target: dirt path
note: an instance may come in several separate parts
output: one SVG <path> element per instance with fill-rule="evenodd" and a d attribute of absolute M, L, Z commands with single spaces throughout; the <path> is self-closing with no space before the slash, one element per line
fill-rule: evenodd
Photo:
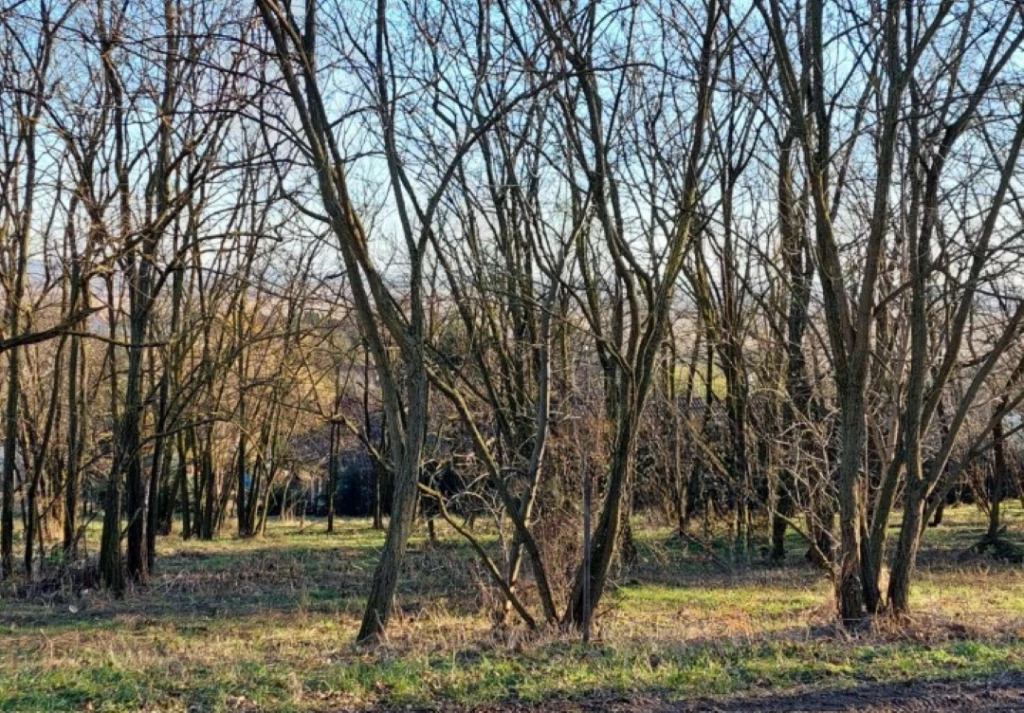
<path fill-rule="evenodd" d="M 914 682 L 903 684 L 867 684 L 848 689 L 777 692 L 766 690 L 719 698 L 704 698 L 686 702 L 667 701 L 664 697 L 642 694 L 632 697 L 612 696 L 573 701 L 557 701 L 539 705 L 510 703 L 490 706 L 462 708 L 443 706 L 434 710 L 450 710 L 462 713 L 512 713 L 545 712 L 558 713 L 607 711 L 612 713 L 742 713 L 760 711 L 771 713 L 808 713 L 840 711 L 867 711 L 873 713 L 945 713 L 975 711 L 1024 711 L 1024 673 L 1014 673 L 979 681 L 956 681 Z"/>
<path fill-rule="evenodd" d="M 730 713 L 745 711 L 791 712 L 834 711 L 870 711 L 874 713 L 943 713 L 957 711 L 1024 711 L 1024 675 L 1016 673 L 992 679 L 970 682 L 937 682 L 873 685 L 867 685 L 834 691 L 820 691 L 796 692 L 773 695 L 767 692 L 718 700 L 700 701 L 677 707 L 665 706 L 651 710 L 687 712 Z"/>

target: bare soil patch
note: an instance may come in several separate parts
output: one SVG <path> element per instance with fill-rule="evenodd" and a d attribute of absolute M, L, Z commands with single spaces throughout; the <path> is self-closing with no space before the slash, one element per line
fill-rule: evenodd
<path fill-rule="evenodd" d="M 657 694 L 597 696 L 569 701 L 550 701 L 539 704 L 511 703 L 453 708 L 449 705 L 419 709 L 424 712 L 445 710 L 463 713 L 569 713 L 573 712 L 648 713 L 808 713 L 848 711 L 867 711 L 871 713 L 948 713 L 974 711 L 1024 711 L 1024 673 L 1008 673 L 1001 676 L 979 681 L 952 681 L 910 682 L 898 684 L 871 684 L 836 690 L 789 690 L 785 692 L 762 690 L 716 698 L 703 698 L 691 701 L 674 701 Z"/>

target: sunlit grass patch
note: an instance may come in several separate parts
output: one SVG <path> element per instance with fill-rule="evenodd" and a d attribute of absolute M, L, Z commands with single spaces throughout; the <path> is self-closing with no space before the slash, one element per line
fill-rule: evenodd
<path fill-rule="evenodd" d="M 154 581 L 118 602 L 101 592 L 65 593 L 47 600 L 4 596 L 0 604 L 0 710 L 240 710 L 301 711 L 522 701 L 580 700 L 597 695 L 652 695 L 670 700 L 760 690 L 837 689 L 862 683 L 980 677 L 1024 669 L 1021 638 L 1024 633 L 1024 573 L 1012 565 L 925 558 L 912 590 L 916 620 L 848 638 L 835 629 L 828 575 L 800 561 L 798 546 L 784 568 L 759 562 L 723 569 L 671 540 L 671 529 L 635 523 L 642 558 L 635 568 L 619 570 L 600 604 L 593 644 L 584 647 L 575 634 L 548 628 L 532 635 L 517 627 L 496 629 L 492 616 L 496 599 L 470 548 L 445 526 L 437 527 L 439 543 L 430 543 L 423 528 L 413 538 L 398 594 L 399 613 L 383 644 L 368 649 L 353 645 L 367 586 L 384 536 L 365 520 L 338 520 L 336 533 L 327 535 L 322 521 L 270 523 L 265 537 L 241 539 L 227 535 L 210 542 L 162 538 Z M 946 551 L 984 528 L 975 508 L 953 508 L 946 513 L 952 534 L 930 529 L 924 545 Z M 496 553 L 497 535 L 484 525 L 479 533 Z"/>

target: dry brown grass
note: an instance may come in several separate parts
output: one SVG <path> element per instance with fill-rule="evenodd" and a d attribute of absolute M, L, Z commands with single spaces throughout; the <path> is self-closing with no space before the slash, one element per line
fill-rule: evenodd
<path fill-rule="evenodd" d="M 360 521 L 344 523 L 340 535 L 326 536 L 320 526 L 275 525 L 266 539 L 186 543 L 173 536 L 161 542 L 160 569 L 152 584 L 118 602 L 97 591 L 64 590 L 42 597 L 18 599 L 5 589 L 0 610 L 0 708 L 16 710 L 83 709 L 136 710 L 334 710 L 384 704 L 464 704 L 487 701 L 550 701 L 590 695 L 656 695 L 659 699 L 740 692 L 761 686 L 829 688 L 861 682 L 980 676 L 1024 667 L 1020 641 L 1024 628 L 1023 575 L 1018 567 L 978 561 L 964 564 L 928 554 L 914 590 L 915 615 L 902 621 L 881 618 L 852 638 L 835 627 L 828 580 L 796 558 L 783 569 L 755 565 L 725 574 L 673 543 L 657 528 L 641 528 L 640 560 L 602 602 L 594 646 L 585 647 L 563 631 L 496 627 L 492 616 L 497 600 L 470 551 L 446 534 L 438 547 L 414 540 L 398 601 L 401 613 L 379 647 L 354 647 L 364 590 L 382 537 Z M 940 551 L 955 551 L 957 544 L 928 533 L 931 546 Z M 956 527 L 944 538 L 966 538 L 971 527 Z"/>

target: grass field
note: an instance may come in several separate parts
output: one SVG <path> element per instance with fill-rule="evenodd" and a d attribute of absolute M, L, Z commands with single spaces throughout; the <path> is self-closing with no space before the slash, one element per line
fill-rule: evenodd
<path fill-rule="evenodd" d="M 117 602 L 96 591 L 76 595 L 66 591 L 19 596 L 11 584 L 0 590 L 0 710 L 244 710 L 321 711 L 382 707 L 469 708 L 482 705 L 565 708 L 614 704 L 625 710 L 648 709 L 644 701 L 673 706 L 696 698 L 835 693 L 867 685 L 883 687 L 908 682 L 985 680 L 1024 672 L 1024 569 L 986 559 L 959 562 L 956 555 L 977 539 L 983 527 L 980 513 L 966 506 L 949 511 L 944 525 L 927 533 L 913 600 L 916 620 L 901 626 L 881 624 L 852 638 L 834 629 L 828 579 L 801 561 L 802 548 L 795 538 L 785 567 L 750 566 L 730 572 L 673 543 L 667 530 L 638 526 L 640 561 L 618 576 L 617 585 L 601 605 L 597 640 L 587 647 L 561 632 L 496 628 L 491 618 L 494 597 L 470 549 L 441 527 L 442 543 L 429 546 L 421 534 L 413 541 L 399 598 L 402 614 L 380 646 L 360 649 L 353 642 L 367 585 L 383 537 L 362 520 L 343 520 L 337 533 L 327 536 L 323 522 L 273 523 L 264 539 L 183 542 L 175 535 L 162 539 L 154 583 Z M 1015 507 L 1007 514 L 1011 533 L 1024 529 L 1024 515 Z"/>

